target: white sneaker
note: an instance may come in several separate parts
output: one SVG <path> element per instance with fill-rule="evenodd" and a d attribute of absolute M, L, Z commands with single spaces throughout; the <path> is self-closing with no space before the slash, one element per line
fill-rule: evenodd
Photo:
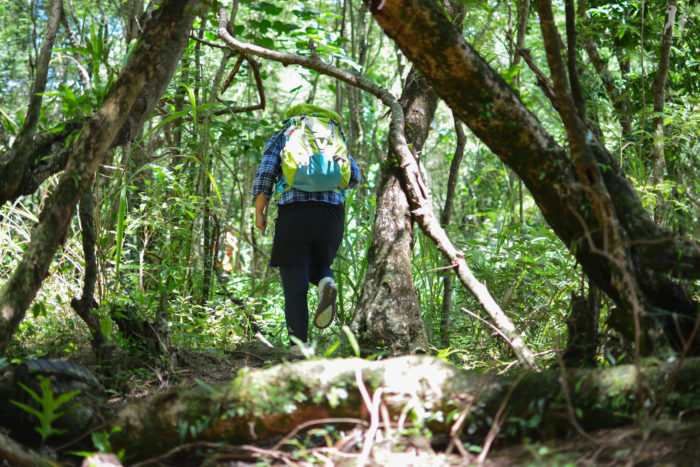
<path fill-rule="evenodd" d="M 318 285 L 319 295 L 318 305 L 314 315 L 313 322 L 314 326 L 321 329 L 328 327 L 332 322 L 335 316 L 336 310 L 337 286 L 331 277 L 323 277 Z"/>
<path fill-rule="evenodd" d="M 289 352 L 295 357 L 303 357 L 304 353 L 303 349 L 300 345 L 296 344 L 294 344 L 289 348 Z"/>
<path fill-rule="evenodd" d="M 315 352 L 313 348 L 308 346 L 305 344 L 295 344 L 289 347 L 289 352 L 291 357 L 296 360 L 297 359 L 304 358 L 309 359 L 313 357 Z"/>

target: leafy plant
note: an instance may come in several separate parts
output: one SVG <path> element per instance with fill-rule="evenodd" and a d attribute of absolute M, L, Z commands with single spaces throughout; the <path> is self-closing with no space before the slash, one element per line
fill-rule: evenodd
<path fill-rule="evenodd" d="M 11 403 L 17 406 L 26 412 L 36 416 L 41 424 L 34 429 L 42 436 L 42 443 L 49 437 L 53 435 L 59 435 L 65 432 L 66 430 L 55 428 L 52 423 L 65 414 L 58 410 L 82 391 L 77 390 L 61 394 L 56 398 L 51 387 L 51 379 L 40 375 L 36 378 L 40 380 L 41 397 L 32 389 L 20 382 L 18 383 L 31 397 L 41 407 L 41 411 L 21 402 L 10 400 Z"/>

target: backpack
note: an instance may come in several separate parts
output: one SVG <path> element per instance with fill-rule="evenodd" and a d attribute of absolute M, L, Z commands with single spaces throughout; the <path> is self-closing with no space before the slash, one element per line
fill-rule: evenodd
<path fill-rule="evenodd" d="M 281 156 L 283 177 L 277 184 L 276 195 L 278 199 L 283 192 L 293 187 L 306 192 L 337 191 L 341 192 L 350 182 L 351 167 L 344 138 L 340 129 L 340 115 L 313 105 L 301 104 L 290 108 L 285 114 L 285 128 L 283 132 L 285 143 Z"/>

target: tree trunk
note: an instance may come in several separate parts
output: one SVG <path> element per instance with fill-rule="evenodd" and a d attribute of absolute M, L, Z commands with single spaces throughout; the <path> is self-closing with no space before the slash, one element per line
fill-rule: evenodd
<path fill-rule="evenodd" d="M 454 126 L 457 138 L 457 145 L 450 166 L 444 205 L 440 218 L 440 222 L 443 227 L 447 227 L 451 221 L 454 204 L 454 200 L 461 162 L 463 158 L 467 139 L 462 123 L 456 118 L 454 118 Z M 443 300 L 440 315 L 440 336 L 442 348 L 446 348 L 450 346 L 450 315 L 452 311 L 453 277 L 451 271 L 446 273 L 443 282 Z"/>
<path fill-rule="evenodd" d="M 182 23 L 192 24 L 193 16 L 190 9 L 196 0 L 171 0 L 157 11 L 152 21 L 148 24 L 139 44 L 117 81 L 109 92 L 98 112 L 84 127 L 79 138 L 75 142 L 66 168 L 55 190 L 48 200 L 39 218 L 39 222 L 20 263 L 0 291 L 0 355 L 3 355 L 12 335 L 22 319 L 47 274 L 53 256 L 65 238 L 78 201 L 86 190 L 105 154 L 114 141 L 139 96 L 143 96 L 146 90 L 152 90 L 153 86 L 145 87 L 153 80 L 159 81 L 163 78 L 161 66 L 160 55 L 168 52 L 181 37 L 175 35 L 189 30 Z M 155 96 L 144 96 L 149 103 Z M 158 83 L 158 88 L 162 90 L 166 84 Z M 147 115 L 141 115 L 140 123 Z M 167 64 L 173 69 L 177 65 Z"/>
<path fill-rule="evenodd" d="M 427 349 L 428 342 L 415 289 L 412 270 L 413 250 L 413 222 L 408 201 L 402 187 L 400 170 L 396 163 L 396 154 L 390 153 L 384 162 L 378 188 L 376 211 L 368 254 L 368 265 L 352 326 L 362 346 L 369 349 L 387 348 L 394 354 Z M 428 132 L 428 127 L 437 106 L 437 95 L 413 69 L 409 74 L 408 81 L 400 100 L 406 116 L 404 129 L 407 141 L 418 155 L 422 149 Z"/>
<path fill-rule="evenodd" d="M 643 365 L 640 379 L 634 365 L 627 365 L 595 370 L 550 371 L 506 376 L 462 370 L 429 356 L 407 356 L 380 361 L 349 359 L 304 361 L 241 374 L 231 382 L 220 385 L 173 389 L 150 400 L 131 404 L 120 410 L 107 425 L 122 428 L 111 435 L 110 442 L 115 451 L 125 448 L 129 460 L 151 456 L 192 440 L 225 441 L 232 444 L 251 443 L 289 433 L 302 423 L 320 419 L 343 418 L 342 424 L 363 424 L 371 418 L 360 391 L 364 389 L 387 409 L 390 423 L 396 427 L 409 405 L 412 409 L 413 426 L 424 424 L 434 435 L 449 433 L 460 413 L 469 416 L 469 435 L 472 439 L 484 436 L 491 428 L 495 414 L 504 406 L 503 418 L 516 417 L 521 420 L 540 419 L 541 423 L 535 425 L 510 423 L 509 436 L 562 436 L 571 431 L 571 418 L 567 418 L 567 409 L 576 415 L 576 422 L 588 430 L 630 424 L 638 404 L 635 399 L 640 383 L 644 386 L 646 399 L 664 406 L 669 388 L 688 397 L 678 397 L 668 410 L 676 414 L 693 403 L 698 394 L 696 382 L 700 376 L 700 360 L 685 360 L 681 365 L 651 361 Z M 508 397 L 513 390 L 517 390 L 517 397 Z"/>
<path fill-rule="evenodd" d="M 652 168 L 652 183 L 656 186 L 664 181 L 665 163 L 664 148 L 665 144 L 664 137 L 664 106 L 666 91 L 666 85 L 669 69 L 671 48 L 673 40 L 673 34 L 677 9 L 676 0 L 669 0 L 667 6 L 659 56 L 659 62 L 653 85 L 654 101 Z M 661 222 L 664 214 L 664 197 L 657 189 L 656 204 L 654 212 L 654 217 L 657 222 Z"/>
<path fill-rule="evenodd" d="M 99 317 L 91 311 L 99 307 L 94 297 L 95 287 L 98 273 L 98 269 L 95 251 L 96 236 L 94 218 L 94 201 L 92 191 L 92 184 L 91 182 L 79 202 L 79 216 L 81 228 L 81 237 L 85 261 L 82 295 L 80 299 L 75 298 L 71 299 L 71 306 L 87 325 L 92 335 L 91 345 L 97 357 L 97 361 L 107 369 L 110 365 L 111 355 L 106 336 L 102 333 Z"/>
<path fill-rule="evenodd" d="M 582 265 L 586 274 L 602 289 L 625 308 L 630 309 L 630 291 L 624 280 L 619 280 L 618 257 L 610 254 L 602 240 L 603 229 L 613 227 L 600 223 L 601 217 L 589 215 L 592 203 L 566 151 L 560 147 L 502 79 L 464 40 L 437 6 L 427 0 L 387 0 L 379 2 L 369 1 L 372 13 L 388 35 L 394 39 L 408 57 L 454 111 L 488 147 L 521 177 L 550 225 Z M 676 276 L 690 281 L 700 276 L 700 250 L 694 242 L 676 239 L 656 225 L 642 206 L 634 190 L 621 173 L 614 159 L 605 149 L 593 141 L 581 150 L 591 150 L 599 170 L 602 165 L 601 180 L 610 194 L 614 218 L 619 223 L 612 232 L 628 243 L 618 246 L 629 250 L 625 269 L 639 285 L 638 290 L 648 305 L 644 311 L 662 317 L 665 331 L 675 348 L 680 349 L 690 334 L 697 315 L 697 303 L 666 274 L 673 271 Z M 681 333 L 677 333 L 674 315 L 679 318 Z"/>
<path fill-rule="evenodd" d="M 571 305 L 571 312 L 567 320 L 568 344 L 563 356 L 563 361 L 567 366 L 584 367 L 595 367 L 598 342 L 598 332 L 600 316 L 600 295 L 598 289 L 594 286 L 590 286 L 587 296 L 572 294 Z"/>
<path fill-rule="evenodd" d="M 394 354 L 427 349 L 428 341 L 414 284 L 412 270 L 413 248 L 413 221 L 408 200 L 402 184 L 402 171 L 397 162 L 398 156 L 392 151 L 383 163 L 377 197 L 376 215 L 368 255 L 368 265 L 356 313 L 353 319 L 352 327 L 364 347 L 373 349 L 388 348 Z M 411 148 L 417 160 L 419 160 L 437 107 L 438 95 L 419 74 L 415 69 L 410 69 L 400 100 L 405 120 L 403 130 L 407 143 Z M 464 8 L 444 2 L 458 22 L 464 15 Z"/>

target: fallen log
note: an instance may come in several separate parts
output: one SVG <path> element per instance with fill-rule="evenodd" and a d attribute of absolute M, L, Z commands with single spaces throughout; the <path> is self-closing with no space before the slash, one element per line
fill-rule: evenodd
<path fill-rule="evenodd" d="M 59 464 L 22 445 L 5 434 L 0 433 L 0 457 L 10 463 L 10 465 L 25 467 L 54 467 L 59 466 Z"/>
<path fill-rule="evenodd" d="M 116 413 L 109 425 L 121 428 L 109 438 L 115 450 L 126 449 L 127 458 L 134 459 L 165 452 L 175 446 L 196 440 L 223 441 L 233 444 L 250 443 L 291 433 L 299 424 L 318 419 L 343 418 L 342 424 L 348 426 L 368 420 L 377 424 L 377 405 L 384 405 L 394 428 L 423 426 L 435 433 L 449 434 L 458 419 L 463 422 L 464 434 L 481 439 L 494 425 L 494 419 L 501 419 L 501 434 L 513 435 L 558 436 L 567 433 L 572 425 L 589 429 L 618 426 L 632 422 L 642 410 L 664 405 L 666 411 L 676 413 L 687 407 L 697 406 L 700 399 L 700 359 L 687 359 L 680 366 L 675 362 L 646 361 L 640 368 L 630 365 L 601 369 L 570 369 L 564 373 L 555 369 L 542 372 L 501 375 L 462 370 L 429 356 L 407 356 L 380 361 L 368 361 L 359 359 L 315 360 L 287 363 L 266 369 L 253 371 L 242 370 L 232 382 L 213 386 L 203 383 L 193 388 L 171 390 L 152 399 L 128 405 Z M 669 384 L 674 384 L 674 392 L 684 396 L 668 398 Z"/>

